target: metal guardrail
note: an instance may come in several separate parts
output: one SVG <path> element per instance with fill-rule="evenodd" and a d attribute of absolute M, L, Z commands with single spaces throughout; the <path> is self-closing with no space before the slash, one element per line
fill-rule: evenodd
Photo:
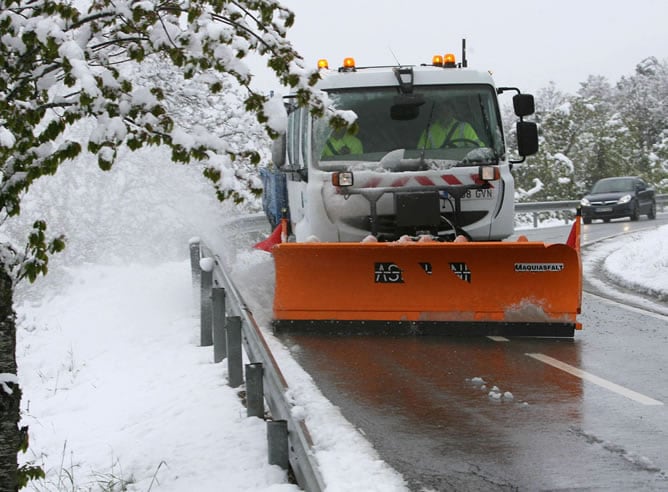
<path fill-rule="evenodd" d="M 572 210 L 573 214 L 581 202 L 578 200 L 572 200 L 568 201 L 536 202 L 525 202 L 515 203 L 515 213 L 531 213 L 533 217 L 533 227 L 537 228 L 539 224 L 539 213 L 549 211 L 567 211 Z M 568 222 L 568 216 L 565 216 L 563 221 Z"/>
<path fill-rule="evenodd" d="M 515 204 L 515 211 L 520 213 L 527 212 L 540 212 L 547 211 L 570 210 L 574 211 L 581 202 L 578 200 L 572 200 L 568 201 L 561 201 L 539 202 L 520 202 Z"/>
<path fill-rule="evenodd" d="M 656 200 L 657 204 L 661 204 L 662 212 L 668 204 L 668 194 L 660 194 L 656 195 Z"/>
<path fill-rule="evenodd" d="M 555 211 L 575 211 L 580 204 L 580 200 L 568 200 L 564 201 L 534 202 L 520 202 L 515 204 L 515 213 L 533 213 L 534 228 L 538 226 L 538 215 L 540 212 Z M 655 197 L 657 205 L 662 212 L 668 204 L 668 194 L 657 194 Z"/>
<path fill-rule="evenodd" d="M 218 287 L 224 289 L 225 295 L 224 309 L 227 319 L 240 319 L 242 341 L 246 355 L 251 364 L 262 364 L 263 397 L 266 401 L 273 421 L 285 421 L 287 425 L 287 450 L 289 463 L 299 486 L 308 492 L 320 492 L 326 488 L 315 457 L 311 435 L 305 421 L 294 417 L 292 412 L 293 405 L 287 400 L 288 384 L 270 350 L 261 330 L 219 257 L 209 250 L 206 245 L 198 241 L 191 241 L 191 260 L 194 277 L 199 266 L 199 259 L 211 258 L 214 263 L 210 280 L 205 280 L 206 275 L 201 276 L 202 294 L 202 305 L 209 301 L 207 290 Z M 268 224 L 264 215 L 257 214 L 253 216 L 245 216 L 229 221 L 226 225 L 239 227 L 247 231 L 255 230 Z M 202 316 L 205 332 L 209 324 L 213 325 L 213 315 L 209 317 L 203 308 Z M 271 431 L 268 426 L 268 438 L 271 439 Z M 215 326 L 210 327 L 215 336 Z M 194 265 L 196 255 L 198 265 Z M 204 286 L 208 281 L 210 286 Z M 196 248 L 197 254 L 192 253 Z"/>

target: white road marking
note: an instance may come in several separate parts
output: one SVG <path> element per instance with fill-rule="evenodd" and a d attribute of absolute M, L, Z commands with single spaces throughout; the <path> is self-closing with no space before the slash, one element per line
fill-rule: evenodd
<path fill-rule="evenodd" d="M 493 341 L 500 342 L 509 342 L 509 339 L 505 337 L 501 336 L 488 336 L 489 339 Z"/>
<path fill-rule="evenodd" d="M 664 403 L 646 396 L 624 387 L 611 382 L 570 365 L 548 356 L 538 353 L 526 353 L 526 355 L 547 364 L 587 381 L 591 382 L 602 387 L 645 405 L 664 405 Z"/>

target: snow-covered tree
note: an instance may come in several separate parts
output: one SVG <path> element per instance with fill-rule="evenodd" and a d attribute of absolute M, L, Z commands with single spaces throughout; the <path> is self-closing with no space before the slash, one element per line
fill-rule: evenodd
<path fill-rule="evenodd" d="M 524 164 L 515 167 L 516 181 L 520 200 L 537 201 L 559 199 L 562 192 L 561 188 L 566 178 L 570 179 L 573 171 L 568 155 L 574 143 L 578 130 L 577 123 L 571 116 L 571 103 L 572 97 L 558 90 L 553 83 L 536 94 L 536 113 L 533 117 L 539 127 L 539 152 Z"/>
<path fill-rule="evenodd" d="M 594 182 L 604 177 L 627 174 L 628 170 L 626 155 L 629 144 L 627 140 L 628 133 L 614 104 L 616 94 L 607 80 L 601 76 L 590 76 L 581 86 L 573 101 L 572 118 L 579 122 L 579 132 L 569 155 L 575 163 L 574 185 L 571 196 L 580 196 L 590 189 Z"/>
<path fill-rule="evenodd" d="M 94 154 L 99 168 L 110 169 L 122 153 L 160 144 L 169 150 L 169 161 L 198 163 L 220 197 L 243 201 L 257 194 L 259 187 L 251 168 L 260 161 L 260 147 L 252 145 L 252 131 L 244 140 L 245 123 L 239 119 L 229 121 L 227 131 L 220 132 L 212 120 L 188 118 L 173 98 L 188 98 L 177 81 L 181 77 L 205 86 L 210 94 L 225 95 L 234 84 L 246 90 L 244 104 L 271 137 L 284 129 L 285 117 L 281 100 L 251 90 L 252 77 L 244 58 L 252 52 L 264 57 L 280 82 L 296 91 L 298 104 L 309 106 L 314 114 L 325 114 L 327 98 L 311 88 L 318 78 L 317 72 L 306 70 L 285 35 L 295 19 L 292 13 L 273 0 L 244 0 L 228 1 L 176 0 L 171 2 L 94 0 L 83 7 L 66 0 L 2 0 L 0 15 L 0 219 L 0 225 L 21 212 L 21 198 L 38 178 L 54 174 L 62 163 L 86 151 Z M 47 272 L 49 255 L 64 248 L 64 237 L 48 237 L 46 222 L 38 219 L 23 245 L 0 240 L 0 456 L 0 482 L 8 491 L 18 488 L 17 453 L 25 441 L 25 434 L 18 430 L 20 390 L 16 376 L 15 333 L 12 293 L 18 279 L 33 279 Z M 175 78 L 160 76 L 135 76 L 147 64 L 159 65 L 161 75 L 171 72 Z M 86 141 L 81 141 L 81 133 L 69 131 L 76 124 L 89 126 Z M 193 107 L 213 102 L 193 101 Z"/>
<path fill-rule="evenodd" d="M 665 135 L 668 130 L 668 62 L 662 62 L 653 57 L 649 57 L 637 64 L 635 72 L 632 76 L 622 77 L 617 85 L 618 93 L 618 106 L 621 117 L 629 132 L 629 137 L 633 143 L 632 153 L 628 157 L 633 163 L 635 174 L 641 174 L 653 183 L 660 183 L 668 178 L 668 163 L 665 159 L 665 148 L 664 143 Z"/>
<path fill-rule="evenodd" d="M 634 133 L 636 137 L 645 147 L 649 147 L 658 140 L 659 135 L 668 124 L 668 64 L 659 62 L 655 57 L 650 57 L 637 64 L 635 74 L 622 78 L 617 85 L 620 93 L 618 102 L 621 113 L 627 125 Z"/>
<path fill-rule="evenodd" d="M 517 166 L 515 171 L 519 200 L 577 199 L 582 196 L 597 179 L 619 175 L 640 175 L 662 192 L 668 187 L 668 149 L 666 137 L 668 133 L 668 65 L 649 57 L 639 64 L 633 76 L 623 77 L 614 87 L 602 76 L 589 76 L 575 95 L 564 94 L 553 84 L 537 93 L 535 121 L 540 125 L 540 151 L 528 160 L 528 164 Z"/>

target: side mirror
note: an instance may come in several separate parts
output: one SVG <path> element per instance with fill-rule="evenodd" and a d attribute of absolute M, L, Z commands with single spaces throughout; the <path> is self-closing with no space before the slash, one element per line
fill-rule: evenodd
<path fill-rule="evenodd" d="M 530 94 L 518 94 L 513 97 L 513 105 L 515 114 L 519 117 L 527 116 L 533 114 L 535 111 L 534 97 Z"/>
<path fill-rule="evenodd" d="M 285 165 L 286 143 L 286 139 L 285 134 L 281 134 L 272 142 L 271 153 L 273 162 L 276 167 L 281 168 Z"/>
<path fill-rule="evenodd" d="M 425 100 L 423 96 L 419 94 L 402 94 L 404 95 L 395 96 L 394 103 L 390 109 L 390 115 L 391 119 L 396 120 L 403 121 L 416 119 L 419 115 L 419 107 L 425 103 Z"/>
<path fill-rule="evenodd" d="M 535 154 L 538 150 L 538 132 L 536 123 L 532 122 L 518 121 L 516 127 L 518 150 L 520 156 L 526 156 Z"/>

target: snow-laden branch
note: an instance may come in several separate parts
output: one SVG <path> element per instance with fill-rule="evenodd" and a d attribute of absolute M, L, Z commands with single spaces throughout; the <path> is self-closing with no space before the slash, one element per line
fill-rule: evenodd
<path fill-rule="evenodd" d="M 252 75 L 245 58 L 254 51 L 264 57 L 280 82 L 294 90 L 297 103 L 310 109 L 314 115 L 330 117 L 344 126 L 346 117 L 335 110 L 324 93 L 313 88 L 319 77 L 316 70 L 307 70 L 286 36 L 295 14 L 273 0 L 241 0 L 227 1 L 179 0 L 171 2 L 94 0 L 81 11 L 68 0 L 44 1 L 2 1 L 0 20 L 4 32 L 0 40 L 0 62 L 6 68 L 0 75 L 0 213 L 10 216 L 20 213 L 21 198 L 37 178 L 55 173 L 61 164 L 87 151 L 95 154 L 100 168 L 110 169 L 126 149 L 134 151 L 146 146 L 167 146 L 173 162 L 194 162 L 213 183 L 218 198 L 255 202 L 262 188 L 255 168 L 267 154 L 268 138 L 285 131 L 288 119 L 280 98 L 252 91 Z M 48 255 L 64 244 L 60 237 L 48 238 L 39 224 L 29 238 L 27 248 L 6 249 L 7 263 L 28 278 L 47 271 Z M 73 135 L 68 131 L 81 120 L 89 123 L 89 133 Z M 217 116 L 202 118 L 204 107 L 217 99 Z M 138 75 L 150 67 L 159 67 L 152 77 Z M 197 99 L 185 92 L 186 87 L 197 88 Z M 250 120 L 241 108 L 254 115 Z"/>
<path fill-rule="evenodd" d="M 0 373 L 0 388 L 6 393 L 10 395 L 13 394 L 13 390 L 10 388 L 9 384 L 18 385 L 18 379 L 17 375 L 9 373 Z"/>

